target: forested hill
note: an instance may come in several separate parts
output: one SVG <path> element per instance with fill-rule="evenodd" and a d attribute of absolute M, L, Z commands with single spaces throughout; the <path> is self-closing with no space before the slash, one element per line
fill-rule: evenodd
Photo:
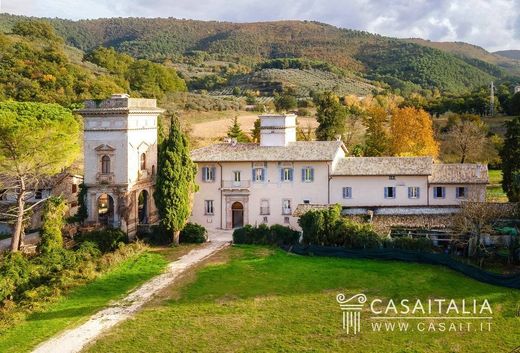
<path fill-rule="evenodd" d="M 370 80 L 386 82 L 395 88 L 408 89 L 422 88 L 453 92 L 465 91 L 488 84 L 492 80 L 502 79 L 511 74 L 494 64 L 474 57 L 469 58 L 404 40 L 389 38 L 364 32 L 343 29 L 321 23 L 305 21 L 288 21 L 249 23 L 211 22 L 173 19 L 113 18 L 105 19 L 75 21 L 47 19 L 68 44 L 87 52 L 99 46 L 114 47 L 117 51 L 129 54 L 133 57 L 160 62 L 168 59 L 174 61 L 199 52 L 206 52 L 216 59 L 237 62 L 253 67 L 257 63 L 274 58 L 286 57 L 307 58 L 332 64 L 344 70 L 361 75 Z M 9 32 L 11 27 L 21 17 L 8 15 L 0 15 L 0 31 Z"/>
<path fill-rule="evenodd" d="M 59 103 L 65 106 L 71 106 L 86 99 L 96 99 L 105 98 L 115 92 L 128 92 L 138 96 L 159 98 L 170 92 L 186 91 L 186 84 L 172 68 L 146 60 L 138 60 L 122 55 L 118 64 L 118 70 L 112 70 L 109 64 L 109 56 L 105 54 L 104 61 L 85 60 L 83 51 L 65 45 L 63 40 L 48 23 L 36 21 L 19 21 L 11 27 L 8 34 L 0 34 L 0 101 L 7 99 Z"/>
<path fill-rule="evenodd" d="M 520 50 L 506 50 L 502 51 L 498 51 L 493 54 L 495 54 L 502 57 L 513 59 L 520 60 Z"/>

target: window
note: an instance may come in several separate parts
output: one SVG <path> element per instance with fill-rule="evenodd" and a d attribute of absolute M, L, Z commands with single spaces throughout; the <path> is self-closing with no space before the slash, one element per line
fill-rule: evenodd
<path fill-rule="evenodd" d="M 268 223 L 268 217 L 263 217 L 263 223 L 266 224 Z"/>
<path fill-rule="evenodd" d="M 388 199 L 392 199 L 396 197 L 396 188 L 394 187 L 385 187 L 384 190 L 384 197 Z"/>
<path fill-rule="evenodd" d="M 213 200 L 205 200 L 205 215 L 213 215 L 214 213 Z"/>
<path fill-rule="evenodd" d="M 389 180 L 394 180 L 397 178 L 394 176 L 389 176 Z"/>
<path fill-rule="evenodd" d="M 202 170 L 202 177 L 204 182 L 214 182 L 215 180 L 216 168 L 214 167 L 203 167 Z"/>
<path fill-rule="evenodd" d="M 444 187 L 440 187 L 438 186 L 433 188 L 433 194 L 434 198 L 444 198 L 445 196 L 445 189 Z"/>
<path fill-rule="evenodd" d="M 146 157 L 145 153 L 142 153 L 140 156 L 140 170 L 146 170 Z"/>
<path fill-rule="evenodd" d="M 281 181 L 287 182 L 293 180 L 293 169 L 291 168 L 282 168 L 281 171 Z"/>
<path fill-rule="evenodd" d="M 418 199 L 420 196 L 420 188 L 418 187 L 408 187 L 408 198 L 413 199 Z"/>
<path fill-rule="evenodd" d="M 261 200 L 260 209 L 260 214 L 263 215 L 268 215 L 270 214 L 269 201 L 267 200 Z"/>
<path fill-rule="evenodd" d="M 236 183 L 240 183 L 241 179 L 241 172 L 239 171 L 235 171 L 233 172 L 234 174 L 234 182 Z"/>
<path fill-rule="evenodd" d="M 282 202 L 282 214 L 287 215 L 291 214 L 291 200 L 289 199 L 283 199 Z"/>
<path fill-rule="evenodd" d="M 343 187 L 342 190 L 342 194 L 344 199 L 348 199 L 352 198 L 352 188 L 350 187 Z"/>
<path fill-rule="evenodd" d="M 39 189 L 35 191 L 34 198 L 37 199 L 42 199 L 43 197 L 43 190 L 41 189 Z"/>
<path fill-rule="evenodd" d="M 289 224 L 290 222 L 290 218 L 288 217 L 284 217 L 284 222 L 285 224 Z"/>
<path fill-rule="evenodd" d="M 303 202 L 305 204 L 310 204 L 310 200 L 308 199 L 304 199 Z"/>
<path fill-rule="evenodd" d="M 265 179 L 265 168 L 253 168 L 253 181 L 258 182 L 263 182 Z"/>
<path fill-rule="evenodd" d="M 155 170 L 155 165 L 152 165 L 152 176 L 155 176 L 156 171 Z"/>
<path fill-rule="evenodd" d="M 457 187 L 456 190 L 456 198 L 462 199 L 467 198 L 467 188 L 465 187 Z"/>
<path fill-rule="evenodd" d="M 104 155 L 101 160 L 101 170 L 102 174 L 109 174 L 111 169 L 110 162 L 110 157 L 106 155 Z"/>
<path fill-rule="evenodd" d="M 306 167 L 302 169 L 302 182 L 313 182 L 314 180 L 314 169 L 311 167 Z"/>
<path fill-rule="evenodd" d="M 71 193 L 73 194 L 77 193 L 77 191 L 78 185 L 76 184 L 72 184 L 71 187 Z"/>

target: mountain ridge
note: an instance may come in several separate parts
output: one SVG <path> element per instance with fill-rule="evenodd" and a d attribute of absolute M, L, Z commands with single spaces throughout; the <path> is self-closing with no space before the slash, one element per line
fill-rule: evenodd
<path fill-rule="evenodd" d="M 220 60 L 239 63 L 252 67 L 266 60 L 278 58 L 302 58 L 326 62 L 367 79 L 381 82 L 405 91 L 411 91 L 419 87 L 428 90 L 437 89 L 448 92 L 466 91 L 480 87 L 494 81 L 520 77 L 520 61 L 492 54 L 479 47 L 465 43 L 450 44 L 416 39 L 398 39 L 362 31 L 341 28 L 315 21 L 300 21 L 296 20 L 240 23 L 211 21 L 186 20 L 171 18 L 110 18 L 104 19 L 74 21 L 58 19 L 43 19 L 51 23 L 68 44 L 87 52 L 100 46 L 113 47 L 118 51 L 140 59 L 145 59 L 161 62 L 169 60 L 182 61 L 194 53 L 202 52 Z M 8 32 L 10 27 L 24 16 L 0 15 L 0 31 Z"/>

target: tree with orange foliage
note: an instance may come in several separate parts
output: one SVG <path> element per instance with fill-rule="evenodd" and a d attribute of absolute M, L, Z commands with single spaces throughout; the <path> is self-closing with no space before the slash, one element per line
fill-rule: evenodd
<path fill-rule="evenodd" d="M 393 155 L 398 156 L 430 156 L 437 157 L 439 153 L 439 146 L 434 137 L 433 124 L 430 115 L 424 110 L 412 107 L 407 107 L 403 108 L 393 108 L 390 126 L 390 150 Z"/>

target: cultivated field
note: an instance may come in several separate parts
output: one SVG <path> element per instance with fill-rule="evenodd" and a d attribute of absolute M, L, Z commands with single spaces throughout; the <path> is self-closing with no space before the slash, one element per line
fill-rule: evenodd
<path fill-rule="evenodd" d="M 355 260 L 297 256 L 264 247 L 235 246 L 224 251 L 203 268 L 186 277 L 183 284 L 170 288 L 134 318 L 117 327 L 89 348 L 87 352 L 333 352 L 510 352 L 520 344 L 520 319 L 519 315 L 520 291 L 492 286 L 475 281 L 442 267 L 389 261 Z M 423 332 L 416 330 L 405 332 L 372 332 L 366 308 L 362 312 L 361 332 L 357 335 L 348 334 L 342 328 L 342 315 L 335 296 L 340 292 L 350 296 L 359 293 L 365 293 L 369 298 L 402 299 L 454 298 L 460 303 L 463 298 L 489 299 L 493 310 L 491 331 Z"/>

